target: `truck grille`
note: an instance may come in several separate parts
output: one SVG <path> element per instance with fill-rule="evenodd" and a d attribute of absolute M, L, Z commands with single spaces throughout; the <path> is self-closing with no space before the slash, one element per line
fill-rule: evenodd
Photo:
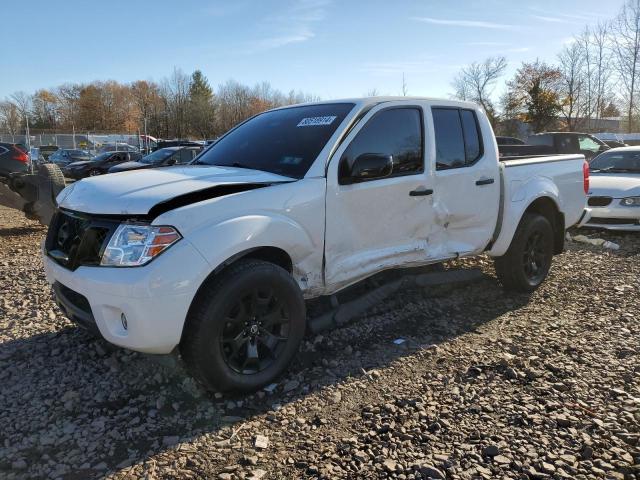
<path fill-rule="evenodd" d="M 588 205 L 590 206 L 601 207 L 608 206 L 612 201 L 612 197 L 604 196 L 592 196 L 594 197 L 589 197 L 588 201 Z"/>
<path fill-rule="evenodd" d="M 87 215 L 63 211 L 58 211 L 54 216 L 50 224 L 45 244 L 45 249 L 49 257 L 64 267 L 73 270 L 82 265 L 99 265 L 103 250 L 119 222 L 95 218 Z"/>

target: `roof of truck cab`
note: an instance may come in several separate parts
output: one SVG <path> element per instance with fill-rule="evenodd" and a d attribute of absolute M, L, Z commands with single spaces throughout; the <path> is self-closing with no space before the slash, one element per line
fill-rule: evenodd
<path fill-rule="evenodd" d="M 292 107 L 344 103 L 352 103 L 360 107 L 365 107 L 382 103 L 393 102 L 404 102 L 427 101 L 440 103 L 445 106 L 461 106 L 469 108 L 478 108 L 477 104 L 465 101 L 430 97 L 412 96 L 376 96 L 372 97 L 348 98 L 325 100 L 321 101 L 307 102 L 279 107 L 278 109 L 290 108 Z"/>

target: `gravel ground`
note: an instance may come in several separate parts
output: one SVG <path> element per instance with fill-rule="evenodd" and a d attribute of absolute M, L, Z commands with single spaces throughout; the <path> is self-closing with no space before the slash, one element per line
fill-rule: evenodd
<path fill-rule="evenodd" d="M 506 295 L 496 282 L 487 259 L 465 262 L 464 266 L 479 266 L 492 277 L 465 287 L 403 291 L 350 325 L 321 336 L 309 336 L 290 372 L 275 386 L 252 396 L 236 397 L 203 394 L 173 357 L 154 357 L 120 350 L 92 337 L 66 320 L 52 301 L 37 252 L 45 230 L 13 211 L 0 209 L 0 478 L 91 478 L 319 478 L 533 478 L 640 478 L 640 332 L 637 319 L 639 311 L 640 236 L 586 232 L 619 243 L 623 248 L 614 252 L 570 242 L 566 253 L 556 258 L 549 281 L 531 297 Z"/>

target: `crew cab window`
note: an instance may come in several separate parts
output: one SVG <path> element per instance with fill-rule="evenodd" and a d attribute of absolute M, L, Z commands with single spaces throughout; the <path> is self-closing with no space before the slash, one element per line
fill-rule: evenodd
<path fill-rule="evenodd" d="M 473 164 L 482 156 L 483 148 L 476 116 L 473 110 L 452 108 L 432 108 L 436 149 L 436 169 L 441 170 L 468 166 Z"/>
<path fill-rule="evenodd" d="M 363 154 L 372 153 L 393 156 L 393 167 L 391 176 L 398 176 L 416 174 L 424 171 L 423 152 L 423 134 L 421 110 L 414 108 L 390 108 L 374 115 L 358 133 L 354 139 L 349 145 L 342 156 L 341 161 L 346 161 L 350 168 L 357 157 Z"/>

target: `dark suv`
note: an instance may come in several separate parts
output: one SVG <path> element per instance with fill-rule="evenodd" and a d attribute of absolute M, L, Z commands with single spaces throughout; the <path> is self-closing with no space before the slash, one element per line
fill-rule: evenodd
<path fill-rule="evenodd" d="M 12 173 L 29 171 L 29 158 L 24 147 L 18 144 L 6 143 L 0 142 L 0 176 L 8 177 Z"/>

